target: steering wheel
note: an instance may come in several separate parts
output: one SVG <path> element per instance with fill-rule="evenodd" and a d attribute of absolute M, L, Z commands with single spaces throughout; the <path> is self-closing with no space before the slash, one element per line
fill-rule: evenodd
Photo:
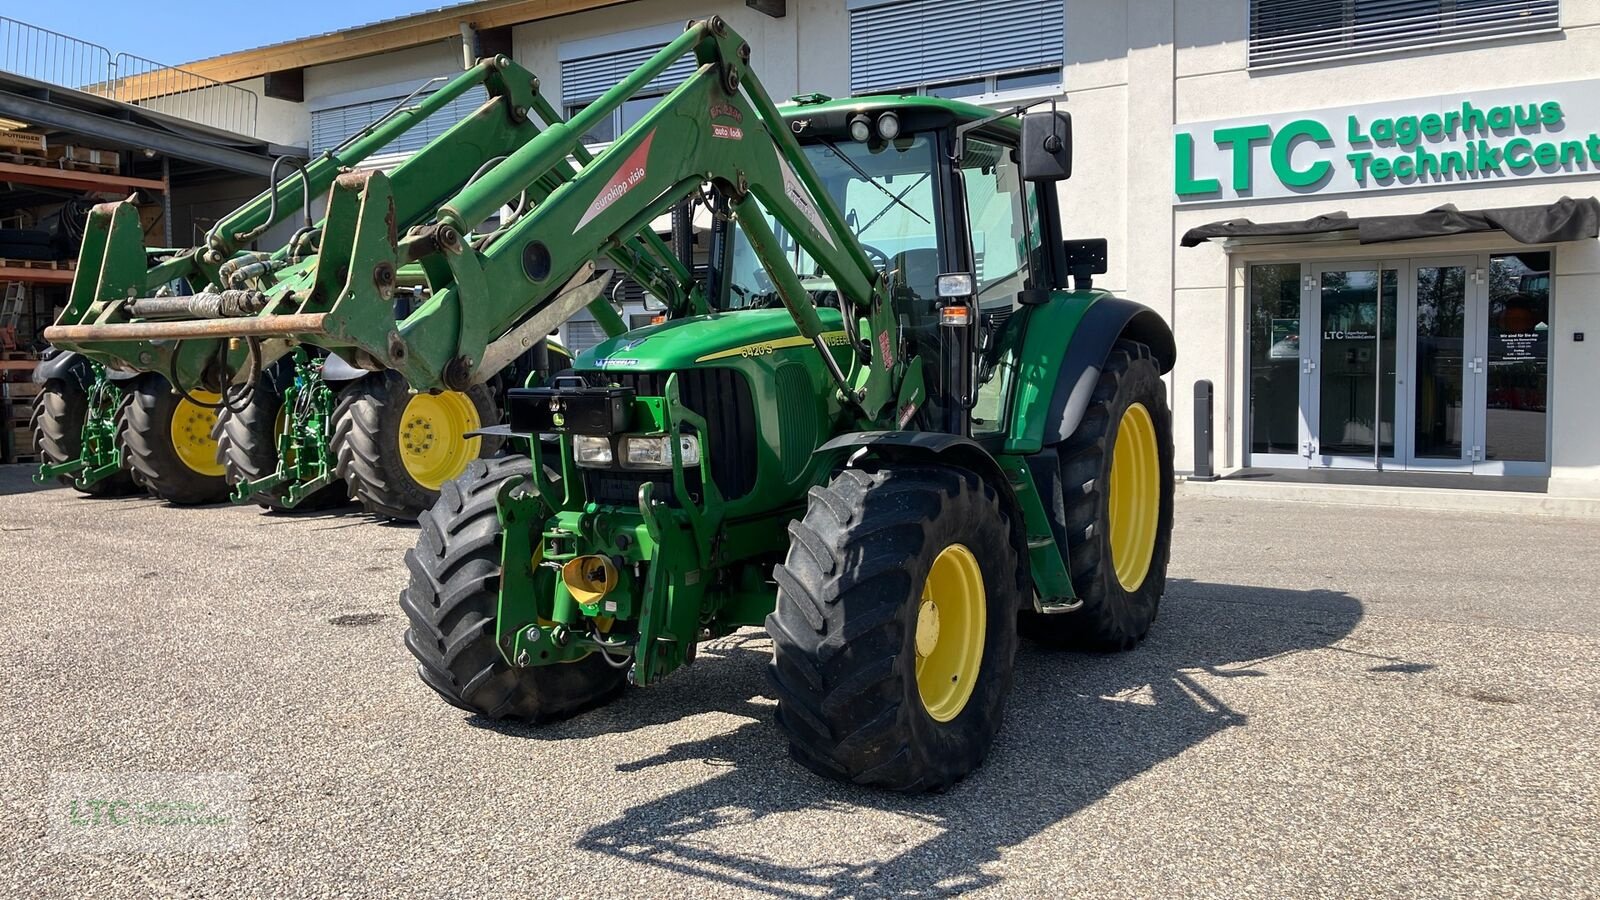
<path fill-rule="evenodd" d="M 865 242 L 857 242 L 869 258 L 874 267 L 879 271 L 886 274 L 889 270 L 891 265 L 891 259 L 887 253 Z"/>

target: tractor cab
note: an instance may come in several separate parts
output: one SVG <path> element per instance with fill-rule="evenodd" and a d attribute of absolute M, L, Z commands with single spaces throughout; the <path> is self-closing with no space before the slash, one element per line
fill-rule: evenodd
<path fill-rule="evenodd" d="M 1063 283 L 1056 193 L 1045 179 L 1025 179 L 1021 160 L 1022 119 L 963 103 L 924 97 L 872 97 L 833 101 L 814 94 L 785 109 L 785 118 L 822 185 L 873 265 L 887 282 L 898 325 L 900 357 L 921 357 L 929 390 L 912 423 L 917 429 L 976 436 L 1003 432 L 1008 363 L 1004 327 L 1017 307 Z M 711 268 L 726 275 L 712 278 L 713 303 L 723 311 L 782 307 L 781 297 L 746 235 L 737 225 L 718 219 L 712 227 L 730 232 L 726 241 L 713 238 Z M 821 308 L 848 309 L 820 263 L 770 213 L 766 219 L 814 302 Z M 1064 152 L 1070 155 L 1070 129 L 1064 116 L 1036 112 L 1061 124 Z"/>

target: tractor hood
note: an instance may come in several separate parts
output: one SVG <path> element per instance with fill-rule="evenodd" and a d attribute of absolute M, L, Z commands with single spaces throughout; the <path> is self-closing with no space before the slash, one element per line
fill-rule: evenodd
<path fill-rule="evenodd" d="M 608 339 L 578 355 L 573 366 L 579 370 L 606 370 L 675 371 L 732 357 L 764 356 L 783 349 L 810 346 L 812 342 L 801 336 L 788 310 L 780 308 L 717 313 L 669 321 Z M 825 328 L 842 336 L 841 316 L 837 310 L 823 307 L 818 312 Z"/>

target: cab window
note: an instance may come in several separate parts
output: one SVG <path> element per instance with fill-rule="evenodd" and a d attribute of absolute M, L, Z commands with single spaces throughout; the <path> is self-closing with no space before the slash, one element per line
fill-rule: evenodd
<path fill-rule="evenodd" d="M 1008 344 L 1006 325 L 1023 291 L 1035 286 L 1035 273 L 1043 271 L 1037 188 L 1022 181 L 1010 148 L 994 143 L 969 138 L 961 160 L 961 184 L 970 226 L 974 281 L 979 312 L 976 384 L 977 393 L 972 414 L 973 434 L 993 433 L 1005 430 L 1005 411 L 1015 368 L 1015 349 Z"/>

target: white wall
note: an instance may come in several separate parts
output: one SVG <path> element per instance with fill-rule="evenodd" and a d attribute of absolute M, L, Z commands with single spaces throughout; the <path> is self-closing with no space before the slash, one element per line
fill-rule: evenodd
<path fill-rule="evenodd" d="M 1106 237 L 1110 246 L 1109 272 L 1095 283 L 1153 307 L 1167 318 L 1177 336 L 1180 358 L 1171 380 L 1178 467 L 1192 466 L 1192 389 L 1196 379 L 1212 379 L 1218 395 L 1217 448 L 1219 463 L 1238 466 L 1243 427 L 1242 295 L 1229 277 L 1229 257 L 1214 243 L 1183 250 L 1177 240 L 1191 226 L 1242 216 L 1260 221 L 1293 220 L 1342 209 L 1356 215 L 1420 212 L 1446 202 L 1476 208 L 1548 203 L 1564 194 L 1600 194 L 1600 178 L 1581 178 L 1517 184 L 1459 185 L 1439 189 L 1174 208 L 1172 130 L 1175 124 L 1596 77 L 1600 72 L 1600 0 L 1566 0 L 1561 34 L 1255 72 L 1246 67 L 1247 0 L 1067 0 L 1066 106 L 1074 115 L 1074 178 L 1060 188 L 1067 237 Z M 1600 244 L 1590 243 L 1558 247 L 1552 317 L 1559 333 L 1551 349 L 1552 491 L 1600 494 L 1600 419 L 1587 414 L 1585 401 L 1600 383 Z M 1580 345 L 1571 336 L 1580 329 L 1589 337 Z M 1496 250 L 1514 245 L 1500 237 Z"/>
<path fill-rule="evenodd" d="M 264 141 L 289 147 L 306 147 L 309 141 L 310 119 L 308 107 L 303 103 L 265 97 L 265 79 L 259 77 L 236 83 L 236 85 L 257 95 L 257 122 L 255 136 Z"/>
<path fill-rule="evenodd" d="M 790 0 L 787 16 L 775 19 L 751 9 L 740 0 L 710 0 L 706 2 L 683 2 L 679 0 L 641 0 L 624 6 L 574 14 L 518 26 L 512 32 L 515 59 L 541 79 L 541 92 L 559 109 L 561 92 L 559 49 L 562 43 L 666 25 L 680 27 L 689 21 L 719 15 L 752 46 L 752 65 L 769 94 L 781 103 L 795 93 L 818 91 L 835 96 L 848 95 L 848 16 L 843 4 L 826 0 Z M 808 52 L 800 53 L 802 38 Z"/>
<path fill-rule="evenodd" d="M 308 111 L 391 96 L 390 89 L 401 88 L 400 97 L 434 76 L 452 76 L 464 70 L 459 36 L 418 47 L 306 68 L 304 72 L 304 106 Z M 309 134 L 309 111 L 306 120 Z"/>

